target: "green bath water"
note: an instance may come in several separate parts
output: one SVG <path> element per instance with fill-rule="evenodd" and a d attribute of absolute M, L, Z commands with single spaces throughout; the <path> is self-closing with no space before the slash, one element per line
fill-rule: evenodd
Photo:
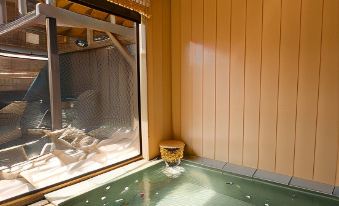
<path fill-rule="evenodd" d="M 148 168 L 105 185 L 69 200 L 60 205 L 65 206 L 111 206 L 115 205 L 120 206 L 154 205 L 165 206 L 222 206 L 249 206 L 249 205 L 262 206 L 339 206 L 339 199 L 333 197 L 268 182 L 230 174 L 221 171 L 200 166 L 184 161 L 180 166 L 174 170 L 169 170 L 162 161 L 157 164 Z"/>

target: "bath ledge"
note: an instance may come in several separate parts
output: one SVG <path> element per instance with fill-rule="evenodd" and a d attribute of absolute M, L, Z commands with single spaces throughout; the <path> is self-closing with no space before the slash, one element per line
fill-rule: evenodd
<path fill-rule="evenodd" d="M 151 161 L 143 160 L 137 161 L 124 166 L 103 174 L 97 176 L 87 180 L 78 183 L 52 192 L 45 195 L 45 198 L 52 204 L 56 206 L 72 198 L 82 194 L 99 187 L 112 181 L 117 180 L 124 177 L 154 165 L 162 161 L 163 160 L 155 160 Z"/>
<path fill-rule="evenodd" d="M 327 195 L 331 195 L 339 197 L 339 186 L 330 185 L 313 181 L 285 175 L 267 171 L 243 166 L 236 165 L 234 164 L 197 156 L 186 156 L 183 160 L 190 162 L 212 168 L 222 170 L 222 172 L 227 172 L 249 177 L 254 179 L 258 179 L 272 182 L 299 188 L 314 192 L 322 193 Z M 220 166 L 223 165 L 223 167 Z"/>

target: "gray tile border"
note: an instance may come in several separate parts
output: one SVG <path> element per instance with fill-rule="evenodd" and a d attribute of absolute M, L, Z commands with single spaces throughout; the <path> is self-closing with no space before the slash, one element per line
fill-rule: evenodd
<path fill-rule="evenodd" d="M 334 189 L 333 194 L 334 196 L 339 197 L 339 186 L 336 186 Z"/>
<path fill-rule="evenodd" d="M 194 156 L 185 156 L 184 160 L 198 164 L 208 167 L 219 169 L 223 171 L 245 176 L 250 177 L 256 179 L 264 180 L 294 187 L 296 187 L 311 191 L 313 191 L 325 194 L 333 195 L 339 197 L 339 186 L 335 187 L 331 185 L 326 184 L 304 179 L 285 175 L 267 171 L 238 165 L 230 163 L 214 160 L 202 157 Z"/>
<path fill-rule="evenodd" d="M 290 176 L 285 175 L 272 172 L 262 170 L 258 169 L 255 173 L 253 177 L 255 178 L 269 181 L 286 185 L 288 185 L 292 177 Z"/>
<path fill-rule="evenodd" d="M 224 171 L 232 173 L 239 174 L 244 176 L 253 177 L 253 176 L 256 171 L 256 169 L 248 167 L 236 165 L 231 163 L 229 163 L 223 168 L 223 172 Z"/>
<path fill-rule="evenodd" d="M 226 162 L 218 161 L 219 160 L 214 160 L 206 158 L 194 156 L 187 156 L 189 157 L 185 157 L 184 160 L 193 162 L 197 164 L 204 165 L 202 166 L 210 167 L 216 169 L 222 170 L 223 168 L 226 164 Z"/>
<path fill-rule="evenodd" d="M 306 180 L 301 178 L 296 177 L 292 177 L 291 181 L 289 185 L 292 186 L 314 191 L 326 194 L 330 194 L 330 196 L 333 192 L 334 186 L 322 183 L 316 182 L 310 180 Z"/>

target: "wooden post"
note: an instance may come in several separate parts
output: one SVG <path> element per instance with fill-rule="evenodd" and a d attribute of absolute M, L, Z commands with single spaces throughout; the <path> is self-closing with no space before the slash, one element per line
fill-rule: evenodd
<path fill-rule="evenodd" d="M 91 29 L 87 29 L 87 41 L 89 46 L 93 44 L 93 30 Z"/>
<path fill-rule="evenodd" d="M 48 54 L 49 86 L 50 98 L 51 116 L 52 126 L 52 130 L 61 129 L 62 125 L 61 112 L 61 103 L 60 80 L 59 57 L 58 51 L 57 38 L 57 30 L 56 19 L 54 18 L 46 17 L 46 22 L 47 44 Z"/>
<path fill-rule="evenodd" d="M 20 14 L 22 15 L 26 15 L 27 13 L 27 4 L 26 0 L 18 0 L 18 9 Z"/>
<path fill-rule="evenodd" d="M 7 22 L 7 11 L 6 4 L 6 0 L 0 0 L 0 24 L 8 23 Z"/>

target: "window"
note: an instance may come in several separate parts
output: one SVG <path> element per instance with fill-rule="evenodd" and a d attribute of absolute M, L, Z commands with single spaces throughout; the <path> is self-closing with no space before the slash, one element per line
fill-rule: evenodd
<path fill-rule="evenodd" d="M 141 154 L 139 104 L 138 37 L 138 22 L 79 4 L 68 1 L 58 1 L 55 6 L 43 4 L 38 5 L 39 15 L 34 10 L 37 1 L 27 1 L 27 13 L 22 14 L 18 5 L 8 0 L 5 7 L 7 13 L 6 20 L 0 27 L 0 203 L 16 196 L 55 185 L 137 156 Z M 54 17 L 49 21 L 44 20 L 52 10 Z M 49 45 L 48 40 L 53 34 L 56 36 Z M 53 40 L 57 47 L 53 48 Z M 56 18 L 56 24 L 52 23 Z"/>

